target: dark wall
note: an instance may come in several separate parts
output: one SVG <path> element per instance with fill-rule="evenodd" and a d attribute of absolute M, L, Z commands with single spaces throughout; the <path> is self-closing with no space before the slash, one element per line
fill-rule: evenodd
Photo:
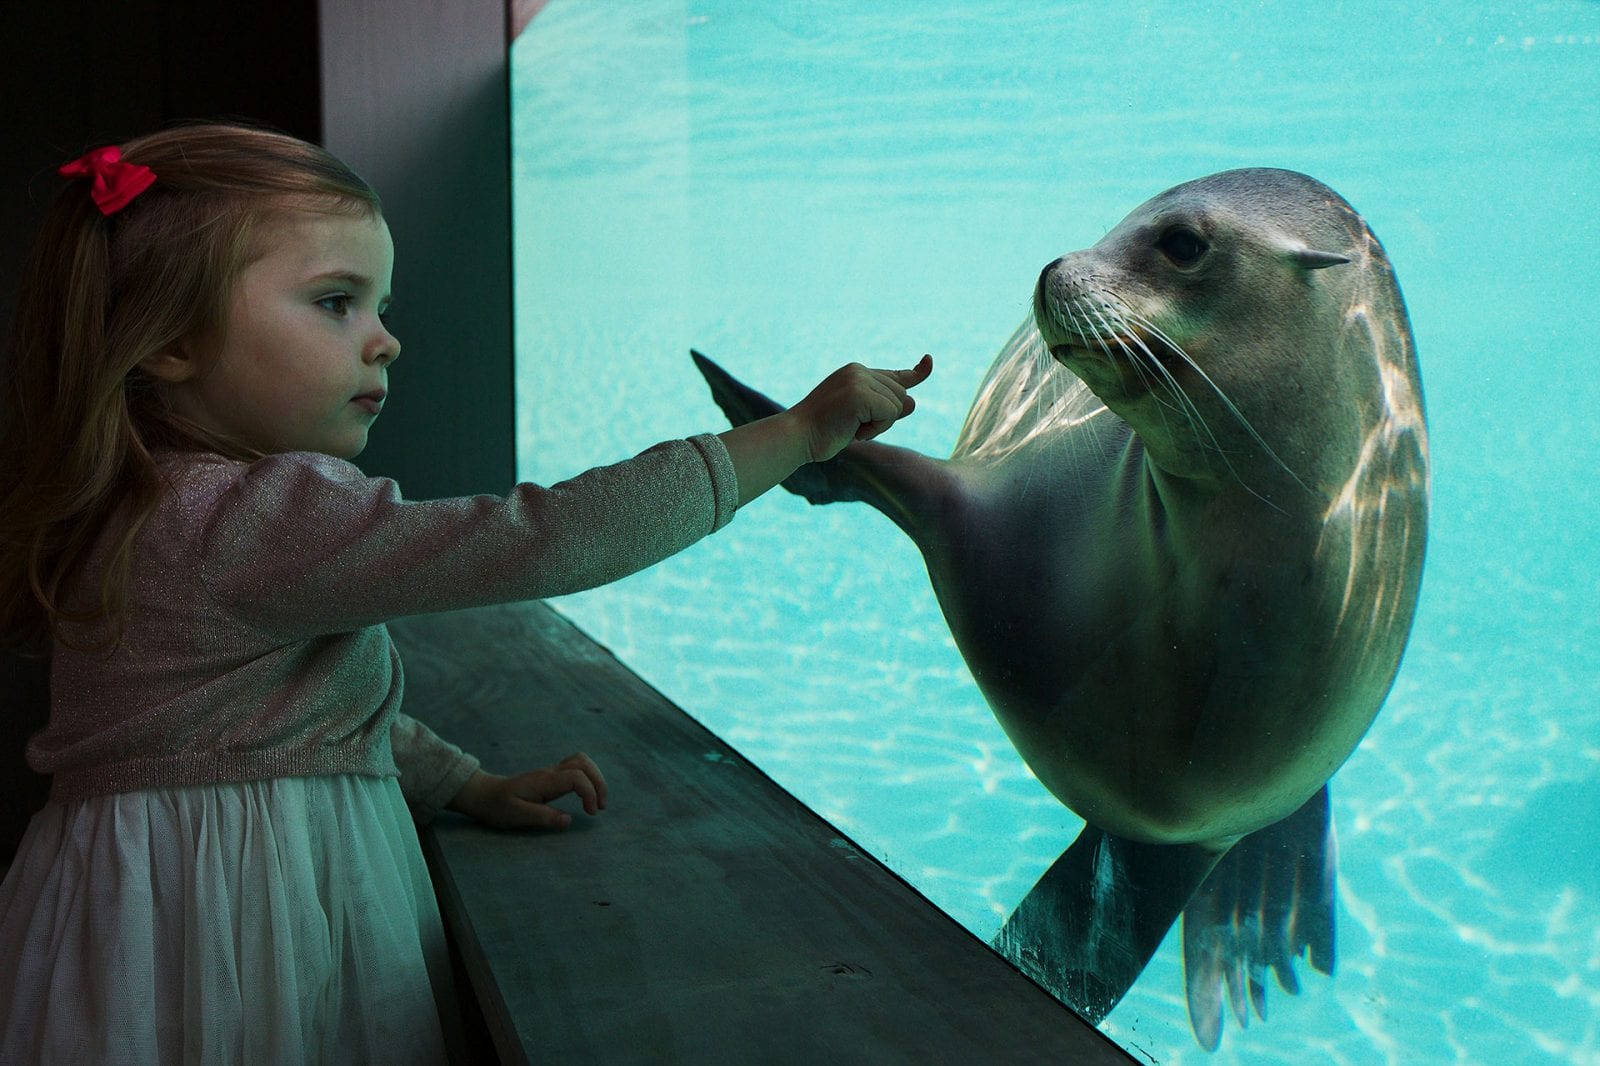
<path fill-rule="evenodd" d="M 390 373 L 391 394 L 359 464 L 369 473 L 396 477 L 409 497 L 508 491 L 514 480 L 509 125 L 506 11 L 503 0 L 456 0 L 450 3 L 384 0 L 322 0 L 323 143 L 365 177 L 381 195 L 396 247 L 393 326 L 403 351 Z"/>
<path fill-rule="evenodd" d="M 180 118 L 251 117 L 305 138 L 319 141 L 322 133 L 315 0 L 279 0 L 263 5 L 200 3 L 193 0 L 55 0 L 0 5 L 0 112 L 4 117 L 3 167 L 0 177 L 0 316 L 9 324 L 19 262 L 44 207 L 60 183 L 54 168 L 91 147 L 119 141 Z"/>
<path fill-rule="evenodd" d="M 276 0 L 269 4 L 234 4 L 188 0 L 5 0 L 0 12 L 0 316 L 7 334 L 22 255 L 46 203 L 60 184 L 54 168 L 85 151 L 187 118 L 237 118 L 263 123 L 329 146 L 379 189 L 397 245 L 395 327 L 405 349 L 391 376 L 392 396 L 359 464 L 370 473 L 395 477 L 412 498 L 507 490 L 514 478 L 512 394 L 509 148 L 506 0 Z M 0 652 L 0 865 L 8 860 L 27 817 L 42 802 L 44 783 L 22 763 L 23 744 L 45 717 L 43 665 Z"/>

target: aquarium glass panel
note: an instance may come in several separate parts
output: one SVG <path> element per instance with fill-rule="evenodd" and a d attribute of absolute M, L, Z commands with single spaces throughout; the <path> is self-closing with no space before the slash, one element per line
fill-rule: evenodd
<path fill-rule="evenodd" d="M 1383 709 L 1328 785 L 1337 959 L 1293 957 L 1290 995 L 1267 962 L 1221 982 L 1212 1052 L 1187 1003 L 1181 921 L 1100 1026 L 1142 1062 L 1600 1062 L 1600 489 L 1600 383 L 1600 4 L 1568 0 L 1537 4 L 1336 3 L 744 2 L 705 0 L 550 0 L 512 46 L 519 476 L 547 484 L 667 439 L 728 427 L 689 351 L 695 348 L 759 392 L 790 405 L 843 362 L 905 368 L 932 352 L 937 370 L 885 441 L 932 456 L 949 456 L 992 361 L 1034 310 L 1035 287 L 1047 263 L 1102 241 L 1132 209 L 1178 183 L 1234 168 L 1277 167 L 1312 175 L 1349 200 L 1383 242 L 1408 305 L 1431 430 L 1432 504 L 1425 572 L 1411 641 Z M 987 943 L 1086 827 L 1018 753 L 957 646 L 917 546 L 892 520 L 861 502 L 816 506 L 779 489 L 743 510 L 727 529 L 647 572 L 556 604 L 586 632 Z M 997 614 L 1058 610 L 1045 581 Z M 1362 266 L 1301 260 L 1293 267 L 1306 286 Z M 1163 675 L 1155 659 L 1120 667 L 1132 687 Z M 1036 527 L 1025 542 L 1045 553 L 1074 537 Z M 1167 741 L 1101 725 L 1107 746 Z M 1070 618 L 1060 624 L 1065 658 L 1086 660 Z M 1165 348 L 1150 356 L 1208 394 Z M 1168 390 L 1167 425 L 1195 418 Z M 1262 913 L 1244 911 L 1230 934 L 1247 939 Z M 1109 861 L 1084 867 L 1112 881 L 1127 870 Z M 1038 491 L 1067 491 L 1041 467 Z M 1114 346 L 1143 330 L 1104 331 Z"/>

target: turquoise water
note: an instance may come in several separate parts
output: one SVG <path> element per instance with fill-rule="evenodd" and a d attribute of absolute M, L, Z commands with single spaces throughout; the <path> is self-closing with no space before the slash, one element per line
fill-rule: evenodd
<path fill-rule="evenodd" d="M 1376 725 L 1331 783 L 1340 844 L 1339 968 L 1332 978 L 1303 973 L 1300 997 L 1271 988 L 1268 1021 L 1229 1030 L 1210 1056 L 1189 1035 L 1175 936 L 1103 1027 L 1139 1058 L 1162 1062 L 1600 1062 L 1600 625 L 1597 341 L 1600 323 L 1600 3 L 1343 3 L 1313 15 L 1292 4 L 791 3 L 552 0 L 513 47 L 519 474 L 547 483 L 670 437 L 725 426 L 686 356 L 693 345 L 773 396 L 793 401 L 841 361 L 908 366 L 925 350 L 938 360 L 916 416 L 894 429 L 897 443 L 947 454 L 984 369 L 1023 317 L 1038 269 L 1061 253 L 1090 245 L 1135 205 L 1179 181 L 1235 166 L 1302 169 L 1335 187 L 1365 215 L 1387 247 L 1410 305 L 1433 432 L 1434 512 L 1421 609 L 1403 670 Z M 950 639 L 914 547 L 881 516 L 862 507 L 813 508 L 780 492 L 750 507 L 723 533 L 643 575 L 557 605 L 658 687 L 986 941 L 1082 824 L 1036 783 L 989 714 Z"/>

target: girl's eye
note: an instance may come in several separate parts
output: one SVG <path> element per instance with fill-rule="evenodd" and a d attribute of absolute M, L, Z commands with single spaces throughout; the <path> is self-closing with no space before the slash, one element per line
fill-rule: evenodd
<path fill-rule="evenodd" d="M 348 294 L 336 294 L 320 298 L 316 303 L 333 313 L 342 316 L 348 312 L 351 298 Z"/>

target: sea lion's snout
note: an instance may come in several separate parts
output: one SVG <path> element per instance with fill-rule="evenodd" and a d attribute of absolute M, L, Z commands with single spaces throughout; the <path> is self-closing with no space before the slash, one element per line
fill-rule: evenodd
<path fill-rule="evenodd" d="M 1034 291 L 1035 317 L 1042 323 L 1044 319 L 1051 317 L 1050 309 L 1058 306 L 1068 299 L 1081 280 L 1073 269 L 1070 256 L 1062 256 L 1052 261 L 1041 270 Z"/>
<path fill-rule="evenodd" d="M 1070 350 L 1083 348 L 1087 338 L 1096 334 L 1094 314 L 1105 310 L 1104 301 L 1087 291 L 1087 274 L 1084 263 L 1073 255 L 1058 257 L 1041 270 L 1034 290 L 1033 307 L 1035 322 L 1047 347 L 1058 361 L 1065 363 L 1065 357 Z"/>
<path fill-rule="evenodd" d="M 1062 298 L 1062 279 L 1058 276 L 1066 263 L 1066 257 L 1059 257 L 1041 269 L 1033 294 L 1033 311 L 1036 324 L 1049 347 L 1053 349 L 1061 344 L 1066 338 L 1060 336 L 1059 316 L 1054 309 L 1060 305 Z"/>

